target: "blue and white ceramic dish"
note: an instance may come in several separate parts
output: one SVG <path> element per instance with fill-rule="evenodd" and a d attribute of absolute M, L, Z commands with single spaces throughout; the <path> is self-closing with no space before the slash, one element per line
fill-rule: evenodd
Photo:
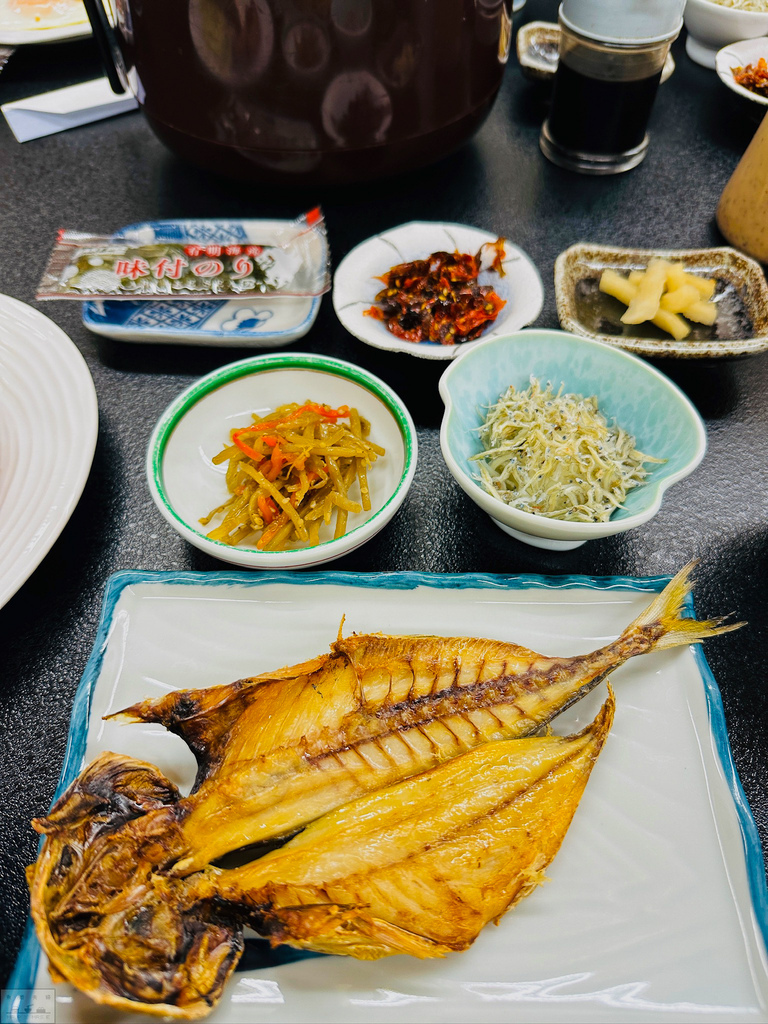
<path fill-rule="evenodd" d="M 768 1023 L 768 898 L 758 833 L 732 762 L 719 690 L 700 645 L 650 654 L 620 667 L 611 676 L 617 704 L 614 724 L 558 855 L 547 870 L 548 880 L 494 925 L 486 926 L 469 950 L 430 961 L 398 956 L 368 963 L 343 956 L 313 957 L 249 937 L 245 955 L 208 1024 L 307 1024 L 368 1021 L 378 1024 L 508 1024 L 723 1024 Z M 117 573 L 109 580 L 94 648 L 76 695 L 58 795 L 104 749 L 150 761 L 186 793 L 195 778 L 195 760 L 183 741 L 157 724 L 123 725 L 105 716 L 143 699 L 252 676 L 326 652 L 345 615 L 344 632 L 489 636 L 553 655 L 581 655 L 613 640 L 662 588 L 666 578 L 649 578 L 419 573 Z M 4 995 L 1 1020 L 15 1024 L 125 1024 L 139 1017 L 96 1004 L 64 982 L 55 987 L 31 926 Z M 589 724 L 605 697 L 604 683 L 552 723 L 555 733 L 569 735 Z"/>
<path fill-rule="evenodd" d="M 622 532 L 646 522 L 659 510 L 665 490 L 692 472 L 705 456 L 706 429 L 695 407 L 675 384 L 645 361 L 622 350 L 564 332 L 544 330 L 529 330 L 479 343 L 456 360 L 442 375 L 439 386 L 445 409 L 441 427 L 441 447 L 447 466 L 463 490 L 504 530 L 525 543 L 555 550 L 568 550 L 590 540 Z M 511 384 L 520 390 L 527 387 L 532 377 L 551 382 L 556 390 L 562 382 L 565 392 L 597 397 L 599 408 L 610 424 L 614 421 L 636 439 L 638 450 L 665 462 L 651 465 L 645 483 L 629 491 L 625 505 L 606 522 L 588 523 L 561 521 L 514 509 L 482 488 L 470 457 L 482 451 L 478 430 L 488 407 L 496 402 Z"/>
<path fill-rule="evenodd" d="M 286 297 L 266 296 L 246 299 L 218 300 L 170 299 L 151 301 L 90 301 L 83 304 L 83 324 L 95 333 L 120 340 L 138 342 L 155 342 L 251 348 L 257 349 L 282 347 L 304 336 L 316 320 L 322 297 Z M 284 230 L 287 222 L 262 220 L 168 220 L 136 223 L 114 233 L 119 237 L 132 236 L 145 245 L 160 241 L 230 242 L 270 243 L 276 232 Z M 326 261 L 327 253 L 318 251 L 318 260 Z"/>

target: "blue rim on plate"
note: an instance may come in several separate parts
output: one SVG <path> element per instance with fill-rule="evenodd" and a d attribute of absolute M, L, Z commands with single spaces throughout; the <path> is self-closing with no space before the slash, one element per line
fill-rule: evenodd
<path fill-rule="evenodd" d="M 84 325 L 95 333 L 124 341 L 207 345 L 257 348 L 280 347 L 303 337 L 315 323 L 322 297 L 267 296 L 254 298 L 222 300 L 165 299 L 133 301 L 127 300 L 96 300 L 83 303 L 82 316 Z M 264 242 L 267 230 L 288 222 L 251 220 L 200 219 L 196 220 L 165 220 L 141 222 L 125 226 L 115 233 L 116 238 L 131 235 L 143 236 L 143 241 L 195 242 Z"/>
<path fill-rule="evenodd" d="M 437 589 L 523 590 L 532 589 L 553 590 L 576 589 L 657 593 L 670 581 L 668 575 L 643 578 L 619 576 L 610 577 L 471 574 L 451 574 L 408 572 L 360 574 L 345 572 L 320 572 L 303 574 L 299 577 L 286 572 L 270 572 L 255 576 L 249 573 L 154 572 L 129 570 L 115 573 L 107 580 L 99 623 L 92 651 L 75 695 L 64 762 L 54 802 L 75 779 L 83 765 L 92 698 L 113 629 L 116 606 L 126 588 L 140 584 L 164 585 L 231 586 L 259 587 L 271 584 L 294 586 L 335 585 L 370 589 L 405 590 L 427 587 Z M 755 823 L 735 768 L 728 739 L 720 691 L 701 647 L 695 644 L 692 654 L 703 684 L 712 739 L 727 787 L 733 799 L 742 840 L 753 912 L 764 943 L 768 947 L 768 894 L 761 847 Z M 6 991 L 1 1020 L 21 1024 L 31 1020 L 27 1013 L 18 1013 L 15 994 L 33 991 L 41 955 L 41 951 L 30 920 L 27 925 L 22 946 Z M 690 594 L 685 601 L 686 614 L 694 616 L 694 602 Z"/>

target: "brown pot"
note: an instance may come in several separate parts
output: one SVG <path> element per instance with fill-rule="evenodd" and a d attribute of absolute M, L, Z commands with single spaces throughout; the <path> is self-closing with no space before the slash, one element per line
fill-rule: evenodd
<path fill-rule="evenodd" d="M 354 181 L 406 170 L 442 157 L 468 139 L 486 118 L 499 88 L 511 38 L 511 0 L 116 0 L 116 26 L 110 30 L 98 0 L 87 0 L 89 14 L 103 52 L 115 60 L 121 80 L 128 82 L 157 136 L 178 154 L 226 174 L 255 179 Z M 114 68 L 109 68 L 112 84 L 118 84 Z"/>

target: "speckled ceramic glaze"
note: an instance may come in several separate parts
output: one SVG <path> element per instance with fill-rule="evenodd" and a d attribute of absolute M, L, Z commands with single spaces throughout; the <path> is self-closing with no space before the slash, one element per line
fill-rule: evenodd
<path fill-rule="evenodd" d="M 556 71 L 559 57 L 560 27 L 555 23 L 540 21 L 532 21 L 521 27 L 516 37 L 516 51 L 523 75 L 529 79 L 546 82 L 551 81 Z M 662 71 L 661 82 L 665 82 L 675 70 L 674 57 L 669 52 Z"/>
<path fill-rule="evenodd" d="M 649 520 L 659 510 L 664 492 L 670 485 L 691 473 L 703 458 L 707 446 L 704 423 L 686 396 L 663 374 L 640 359 L 618 349 L 562 332 L 531 329 L 484 342 L 460 357 L 444 372 L 439 385 L 445 408 L 441 429 L 441 448 L 448 467 L 463 490 L 507 532 L 535 546 L 566 550 L 590 540 L 628 530 Z M 479 483 L 471 457 L 482 450 L 478 430 L 488 406 L 496 402 L 509 385 L 525 389 L 532 376 L 572 393 L 597 396 L 599 408 L 610 424 L 614 421 L 635 437 L 639 451 L 667 461 L 651 467 L 646 482 L 630 491 L 625 506 L 604 523 L 581 523 L 560 521 L 514 509 L 486 492 Z"/>
<path fill-rule="evenodd" d="M 756 261 L 729 247 L 687 250 L 643 250 L 579 243 L 561 252 L 555 263 L 555 287 L 558 316 L 563 329 L 643 356 L 706 359 L 752 355 L 768 350 L 768 288 L 762 268 Z M 678 341 L 649 322 L 637 325 L 624 325 L 620 318 L 626 307 L 616 299 L 600 292 L 598 286 L 602 270 L 609 268 L 625 275 L 632 270 L 644 270 L 653 256 L 683 263 L 686 271 L 717 280 L 714 300 L 719 307 L 715 325 L 691 324 L 692 330 L 688 338 Z"/>

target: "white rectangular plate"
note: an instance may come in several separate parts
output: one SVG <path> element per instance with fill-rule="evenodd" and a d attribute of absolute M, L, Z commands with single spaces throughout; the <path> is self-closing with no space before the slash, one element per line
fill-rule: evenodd
<path fill-rule="evenodd" d="M 638 657 L 612 674 L 617 700 L 616 720 L 559 854 L 548 870 L 550 880 L 502 919 L 498 927 L 487 926 L 469 952 L 424 962 L 400 956 L 369 963 L 340 957 L 316 957 L 235 973 L 210 1021 L 222 1024 L 241 1022 L 566 1022 L 768 1022 L 768 898 L 757 832 L 732 764 L 718 689 L 699 647 Z M 109 749 L 150 760 L 185 790 L 191 785 L 195 763 L 181 740 L 156 726 L 106 724 L 101 717 L 150 695 L 236 680 L 320 654 L 335 638 L 344 615 L 344 631 L 483 636 L 517 642 L 548 655 L 588 653 L 616 637 L 666 581 L 654 579 L 418 574 L 212 574 L 123 572 L 110 578 L 100 630 L 76 700 L 60 792 L 100 750 Z M 65 985 L 56 986 L 56 1024 L 146 1020 L 99 1007 Z M 28 934 L 9 988 L 42 999 L 54 989 L 34 937 Z M 604 685 L 555 721 L 555 732 L 569 734 L 591 721 L 605 696 Z M 23 1020 L 7 998 L 3 1020 Z"/>

